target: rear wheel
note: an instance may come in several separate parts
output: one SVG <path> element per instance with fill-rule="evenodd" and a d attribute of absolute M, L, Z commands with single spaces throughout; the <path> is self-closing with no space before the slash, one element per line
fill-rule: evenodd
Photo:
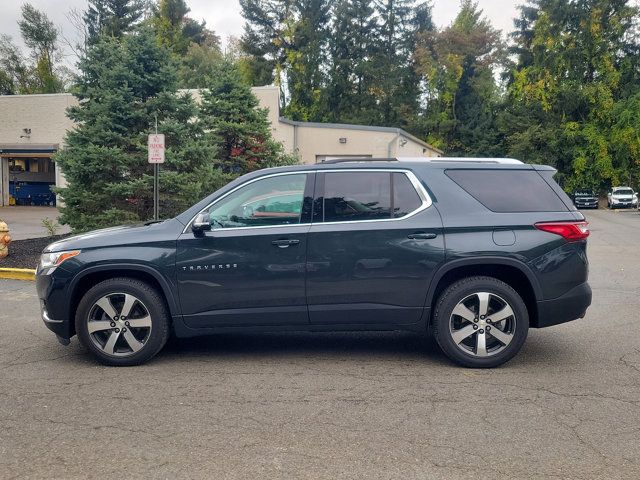
<path fill-rule="evenodd" d="M 500 365 L 508 361 L 519 351 L 527 337 L 529 322 L 527 309 L 522 299 L 514 289 L 507 284 L 495 278 L 478 276 L 463 279 L 449 286 L 441 295 L 436 305 L 433 322 L 434 335 L 440 347 L 447 356 L 463 366 L 475 368 L 488 368 Z"/>
<path fill-rule="evenodd" d="M 103 364 L 118 366 L 127 366 L 141 364 L 156 355 L 166 343 L 169 333 L 169 317 L 163 300 L 154 288 L 142 281 L 129 278 L 115 278 L 101 282 L 90 289 L 79 303 L 75 319 L 77 335 L 82 344 Z"/>

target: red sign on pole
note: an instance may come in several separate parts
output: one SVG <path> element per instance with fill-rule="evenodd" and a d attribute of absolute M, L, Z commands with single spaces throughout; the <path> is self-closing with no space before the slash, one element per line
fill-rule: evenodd
<path fill-rule="evenodd" d="M 148 162 L 152 164 L 159 164 L 164 163 L 165 159 L 165 138 L 164 134 L 150 134 L 148 137 Z"/>

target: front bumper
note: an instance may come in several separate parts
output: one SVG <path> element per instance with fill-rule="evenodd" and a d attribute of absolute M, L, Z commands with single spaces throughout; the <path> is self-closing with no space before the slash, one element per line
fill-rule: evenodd
<path fill-rule="evenodd" d="M 541 328 L 547 327 L 564 323 L 584 317 L 587 309 L 590 305 L 592 300 L 592 293 L 591 286 L 586 282 L 575 287 L 556 299 L 540 301 L 537 302 L 538 310 L 538 321 L 536 327 Z"/>
<path fill-rule="evenodd" d="M 46 327 L 57 335 L 59 339 L 67 340 L 74 335 L 73 329 L 71 323 L 65 314 L 65 308 L 68 299 L 66 289 L 67 282 L 56 275 L 44 275 L 37 271 L 36 278 L 36 288 L 40 304 L 41 317 Z"/>
<path fill-rule="evenodd" d="M 611 202 L 611 207 L 615 209 L 616 208 L 636 208 L 638 207 L 638 203 L 628 202 Z"/>
<path fill-rule="evenodd" d="M 575 206 L 578 208 L 596 208 L 598 207 L 598 203 L 597 199 L 592 201 L 575 201 Z"/>

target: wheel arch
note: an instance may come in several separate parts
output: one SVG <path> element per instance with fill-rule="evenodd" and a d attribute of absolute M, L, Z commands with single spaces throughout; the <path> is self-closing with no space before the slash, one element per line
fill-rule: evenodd
<path fill-rule="evenodd" d="M 158 290 L 165 302 L 167 308 L 171 317 L 178 315 L 178 306 L 176 299 L 170 286 L 166 280 L 158 271 L 151 267 L 143 265 L 133 264 L 111 264 L 109 265 L 89 267 L 74 277 L 70 285 L 66 309 L 67 315 L 65 317 L 71 319 L 71 325 L 75 324 L 72 320 L 75 316 L 77 307 L 81 299 L 88 290 L 102 281 L 119 277 L 125 277 L 137 279 L 146 282 Z"/>
<path fill-rule="evenodd" d="M 489 276 L 505 282 L 517 291 L 523 299 L 529 312 L 531 326 L 536 327 L 538 323 L 538 312 L 537 303 L 542 297 L 542 292 L 538 281 L 534 274 L 527 265 L 514 259 L 498 257 L 482 257 L 456 260 L 444 265 L 435 273 L 427 295 L 426 306 L 430 308 L 431 315 L 428 322 L 431 323 L 435 305 L 440 295 L 448 286 L 461 279 L 471 276 Z"/>

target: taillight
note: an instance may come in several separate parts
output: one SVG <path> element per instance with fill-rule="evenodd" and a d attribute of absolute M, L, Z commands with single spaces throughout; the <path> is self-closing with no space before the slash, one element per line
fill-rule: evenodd
<path fill-rule="evenodd" d="M 562 236 L 566 241 L 576 241 L 586 239 L 590 233 L 588 226 L 588 222 L 585 221 L 581 222 L 558 222 L 538 223 L 534 224 L 537 229 Z"/>

